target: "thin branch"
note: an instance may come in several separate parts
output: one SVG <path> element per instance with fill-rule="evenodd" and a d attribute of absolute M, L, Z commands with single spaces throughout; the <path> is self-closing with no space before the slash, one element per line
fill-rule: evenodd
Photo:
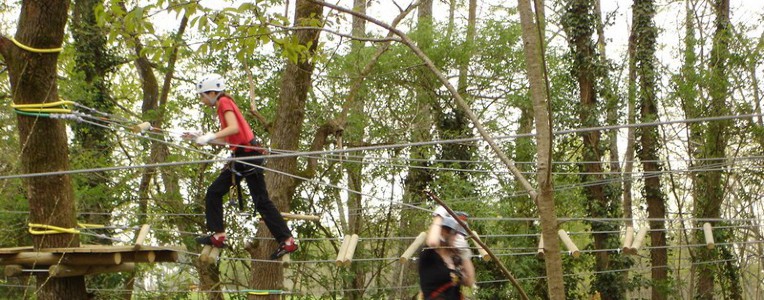
<path fill-rule="evenodd" d="M 257 109 L 255 102 L 256 98 L 255 93 L 255 84 L 252 73 L 246 59 L 244 61 L 245 71 L 247 75 L 249 86 L 250 107 L 249 112 L 253 115 L 259 120 L 264 127 L 267 132 L 271 133 L 271 124 L 267 120 Z"/>
<path fill-rule="evenodd" d="M 375 42 L 388 42 L 395 41 L 399 42 L 402 40 L 390 36 L 383 38 L 374 38 L 353 36 L 353 35 L 342 33 L 322 27 L 302 26 L 287 26 L 270 23 L 267 23 L 267 25 L 279 28 L 290 31 L 311 30 L 320 30 L 353 40 Z"/>

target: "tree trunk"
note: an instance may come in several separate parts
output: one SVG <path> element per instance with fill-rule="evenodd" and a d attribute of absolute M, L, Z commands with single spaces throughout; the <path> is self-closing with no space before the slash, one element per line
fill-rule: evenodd
<path fill-rule="evenodd" d="M 33 53 L 17 47 L 7 38 L 3 37 L 0 41 L 0 50 L 8 67 L 13 102 L 19 104 L 54 102 L 59 100 L 56 78 L 58 53 Z M 68 146 L 64 121 L 49 118 L 17 115 L 20 140 L 22 173 L 35 173 L 68 170 Z M 66 228 L 76 228 L 76 222 L 74 194 L 70 178 L 66 175 L 30 177 L 24 181 L 30 210 L 30 223 L 51 225 Z M 38 1 L 27 0 L 22 2 L 15 39 L 22 44 L 39 49 L 48 49 L 61 47 L 64 37 L 64 31 L 68 15 L 69 1 L 56 1 L 52 0 Z M 86 295 L 84 276 L 65 278 L 48 278 L 47 274 L 37 275 L 36 299 L 85 299 Z M 70 234 L 33 235 L 34 249 L 54 247 L 79 247 L 79 236 Z"/>
<path fill-rule="evenodd" d="M 565 291 L 562 277 L 563 273 L 559 242 L 557 235 L 558 225 L 555 210 L 554 197 L 551 174 L 552 137 L 551 132 L 551 112 L 549 108 L 549 99 L 544 70 L 542 44 L 539 26 L 541 21 L 534 20 L 534 16 L 529 0 L 519 0 L 518 5 L 518 11 L 520 18 L 526 63 L 527 73 L 530 85 L 530 93 L 533 104 L 534 116 L 537 134 L 536 139 L 538 150 L 538 163 L 537 167 L 538 193 L 536 201 L 539 208 L 543 238 L 545 243 L 545 261 L 547 280 L 548 297 L 553 300 L 560 300 L 565 299 Z"/>
<path fill-rule="evenodd" d="M 680 72 L 680 76 L 676 76 L 676 93 L 686 118 L 689 119 L 701 117 L 701 110 L 698 109 L 698 104 L 700 100 L 700 92 L 697 87 L 701 84 L 702 81 L 696 69 L 700 66 L 696 65 L 698 60 L 696 55 L 697 40 L 695 36 L 695 12 L 689 0 L 685 2 L 686 13 L 685 18 L 685 36 L 683 41 L 685 49 L 683 51 L 683 63 Z M 694 158 L 696 145 L 702 134 L 703 128 L 701 123 L 689 123 L 687 127 L 688 140 L 686 145 L 688 158 Z M 687 290 L 689 296 L 694 292 L 694 280 L 698 267 L 695 265 L 690 268 L 690 281 Z M 688 175 L 693 185 L 699 184 L 694 171 Z M 694 163 L 690 161 L 689 167 L 694 169 Z M 691 256 L 694 257 L 693 251 L 690 251 Z M 686 239 L 688 243 L 692 240 Z"/>
<path fill-rule="evenodd" d="M 457 57 L 458 68 L 457 91 L 464 97 L 466 102 L 470 104 L 470 98 L 467 94 L 469 71 L 469 66 L 472 59 L 476 32 L 476 18 L 477 0 L 470 0 L 468 18 L 465 41 L 462 47 L 465 49 L 463 55 Z M 441 139 L 447 139 L 466 138 L 474 136 L 473 132 L 469 127 L 469 119 L 467 118 L 465 110 L 454 103 L 447 113 L 442 110 L 436 110 L 439 119 L 437 124 Z M 450 143 L 446 144 L 442 144 L 441 159 L 446 161 L 451 160 L 460 161 L 453 167 L 463 170 L 472 168 L 472 164 L 466 163 L 471 159 L 474 145 L 469 143 Z M 467 180 L 469 176 L 467 172 L 459 172 L 457 173 L 462 179 Z"/>
<path fill-rule="evenodd" d="M 602 109 L 598 106 L 597 91 L 595 84 L 599 60 L 595 53 L 594 45 L 592 40 L 594 29 L 594 5 L 592 0 L 575 0 L 569 2 L 562 24 L 567 33 L 569 43 L 574 59 L 571 72 L 576 79 L 578 84 L 580 100 L 579 117 L 582 126 L 587 128 L 600 127 L 599 120 L 602 116 Z M 601 135 L 600 131 L 581 132 L 583 147 L 582 159 L 586 163 L 580 164 L 581 174 L 581 182 L 585 184 L 584 190 L 589 216 L 596 219 L 615 217 L 618 205 L 613 199 L 613 193 L 608 193 L 607 184 L 587 184 L 594 182 L 603 182 L 603 169 L 601 162 L 603 155 L 600 143 Z M 611 256 L 618 256 L 616 252 L 598 251 L 595 255 L 595 268 L 598 272 L 593 283 L 593 289 L 601 293 L 602 299 L 623 299 L 626 283 L 618 282 L 624 278 L 615 272 L 603 272 L 611 269 Z M 590 226 L 593 232 L 594 244 L 594 250 L 618 249 L 619 241 L 618 235 L 606 232 L 617 231 L 617 227 L 605 222 L 591 222 Z"/>
<path fill-rule="evenodd" d="M 154 68 L 144 52 L 142 44 L 138 38 L 134 38 L 135 47 L 133 50 L 136 56 L 135 65 L 141 80 L 141 88 L 143 93 L 142 110 L 142 116 L 151 122 L 153 127 L 162 128 L 164 120 L 164 111 L 174 73 L 175 65 L 182 37 L 185 31 L 189 19 L 184 15 L 180 22 L 178 31 L 175 35 L 175 39 L 167 62 L 165 75 L 161 88 L 154 72 Z M 138 224 L 145 224 L 147 220 L 151 182 L 157 174 L 157 168 L 151 168 L 143 169 L 138 189 L 138 211 L 137 220 Z M 170 153 L 168 146 L 164 142 L 152 141 L 148 143 L 149 151 L 148 164 L 165 162 Z M 180 201 L 178 179 L 170 170 L 162 169 L 163 181 L 166 188 L 163 194 L 176 201 Z M 129 278 L 126 289 L 132 290 L 135 276 L 133 272 Z M 220 296 L 219 293 L 213 293 L 210 297 L 214 298 Z M 125 295 L 125 300 L 133 296 L 129 293 Z M 163 135 L 157 138 L 163 140 Z M 205 271 L 199 274 L 207 274 Z M 219 285 L 213 286 L 219 289 Z M 149 119 L 149 115 L 154 117 Z"/>
<path fill-rule="evenodd" d="M 351 116 L 350 120 L 364 120 L 363 122 L 351 123 L 343 134 L 342 138 L 347 137 L 349 144 L 359 144 L 363 142 L 364 138 L 364 132 L 367 125 L 367 117 L 364 109 L 365 105 L 365 94 L 360 92 L 350 111 Z M 363 228 L 364 217 L 363 210 L 363 196 L 357 193 L 349 193 L 347 194 L 348 220 L 348 233 L 361 235 Z M 351 292 L 347 295 L 348 299 L 355 300 L 363 299 L 366 276 L 364 269 L 364 265 L 357 263 L 353 263 L 350 270 L 354 275 L 352 280 L 346 286 Z M 363 177 L 362 172 L 363 168 L 362 164 L 347 164 L 345 168 L 348 180 L 348 188 L 353 191 L 363 191 Z M 350 55 L 356 59 L 358 63 L 359 69 L 353 70 L 355 76 L 363 76 L 360 66 L 364 65 L 361 61 L 363 55 L 364 43 L 361 41 L 353 41 Z M 366 20 L 353 15 L 352 36 L 365 37 Z M 354 0 L 354 10 L 364 14 L 367 12 L 367 5 L 365 0 Z M 364 154 L 362 151 L 358 159 L 363 160 Z M 352 115 L 358 115 L 361 117 L 352 117 Z M 360 252 L 361 248 L 356 251 Z"/>
<path fill-rule="evenodd" d="M 437 100 L 434 94 L 435 86 L 439 85 L 434 79 L 431 73 L 424 68 L 419 68 L 416 78 L 415 99 L 413 104 L 415 117 L 412 122 L 410 135 L 412 143 L 430 140 L 432 136 L 433 116 L 434 112 L 433 105 Z M 433 179 L 432 174 L 427 167 L 431 165 L 427 160 L 435 152 L 430 146 L 410 147 L 409 156 L 411 166 L 404 181 L 403 203 L 416 203 L 427 202 L 422 191 L 429 187 Z M 433 23 L 432 15 L 433 5 L 433 0 L 425 0 L 420 3 L 418 9 L 416 30 L 420 33 L 416 43 L 425 54 L 432 49 L 433 37 L 432 29 Z M 401 213 L 398 236 L 415 236 L 426 227 L 426 221 L 421 212 L 405 209 Z M 416 285 L 418 281 L 418 272 L 415 264 L 399 264 L 397 270 L 398 286 Z M 406 299 L 411 298 L 410 291 L 406 289 L 399 289 L 397 299 Z M 399 253 L 403 252 L 408 245 L 400 244 Z"/>
<path fill-rule="evenodd" d="M 112 71 L 113 59 L 107 52 L 106 45 L 106 37 L 97 25 L 95 13 L 95 7 L 104 2 L 101 0 L 75 0 L 73 8 L 71 29 L 74 41 L 74 54 L 76 77 L 75 82 L 79 82 L 84 93 L 79 99 L 79 103 L 106 113 L 113 113 L 115 104 L 109 93 L 110 84 L 107 75 Z M 113 135 L 109 129 L 82 123 L 74 123 L 72 127 L 75 147 L 78 154 L 74 160 L 78 166 L 74 166 L 75 169 L 105 167 L 112 165 L 111 155 L 114 147 Z M 83 216 L 85 222 L 95 224 L 110 224 L 110 214 L 117 204 L 110 190 L 111 176 L 110 172 L 97 172 L 81 174 L 79 181 L 74 180 L 79 192 L 85 196 L 78 202 L 80 210 L 105 214 L 90 214 Z M 109 239 L 100 239 L 99 243 L 111 244 Z"/>
<path fill-rule="evenodd" d="M 298 62 L 288 61 L 284 71 L 280 88 L 279 101 L 271 139 L 271 148 L 287 150 L 298 150 L 300 137 L 305 114 L 305 107 L 309 90 L 312 84 L 311 78 L 314 67 L 314 63 L 311 57 L 300 57 Z M 273 172 L 267 173 L 266 180 L 271 199 L 279 210 L 283 212 L 290 212 L 290 203 L 298 183 L 294 178 L 280 173 Z M 280 264 L 255 261 L 252 266 L 252 281 L 251 286 L 256 289 L 281 289 L 283 285 L 283 269 Z M 293 24 L 297 26 L 305 26 L 317 18 L 322 18 L 323 6 L 304 0 L 297 0 Z M 309 30 L 299 30 L 294 33 L 297 40 L 301 45 L 309 45 L 309 54 L 315 53 L 317 47 L 320 30 L 313 29 Z M 272 159 L 268 163 L 268 167 L 287 174 L 297 174 L 297 161 L 296 157 Z M 256 259 L 267 258 L 276 248 L 277 244 L 273 242 L 259 242 L 253 254 Z M 264 224 L 259 224 L 257 233 L 257 237 L 269 237 L 270 233 Z M 276 295 L 271 299 L 279 299 Z"/>
<path fill-rule="evenodd" d="M 730 0 L 717 0 L 713 2 L 716 14 L 715 29 L 709 63 L 710 78 L 708 80 L 708 89 L 710 97 L 710 104 L 702 106 L 706 116 L 725 116 L 730 114 L 728 99 L 729 81 L 727 74 L 727 66 L 729 54 L 729 43 L 731 38 L 730 15 Z M 704 172 L 699 172 L 696 176 L 696 181 L 694 185 L 694 213 L 697 218 L 721 218 L 721 207 L 724 201 L 726 181 L 723 172 L 718 170 L 711 170 Z M 715 292 L 714 282 L 721 282 L 721 289 L 725 290 L 729 299 L 742 299 L 742 290 L 739 284 L 739 272 L 726 264 L 719 268 L 712 264 L 706 264 L 697 266 L 698 274 L 697 291 L 696 298 L 701 299 L 715 299 Z M 732 126 L 730 120 L 708 122 L 707 130 L 701 138 L 703 142 L 697 151 L 699 155 L 694 163 L 700 168 L 719 169 L 709 166 L 720 163 L 725 157 L 729 139 L 728 128 Z M 697 262 L 724 259 L 729 259 L 734 256 L 733 252 L 725 248 L 711 250 L 699 247 L 695 257 Z M 727 242 L 726 237 L 720 234 L 715 234 L 715 240 L 718 244 Z M 716 279 L 716 270 L 720 270 L 723 275 Z M 696 226 L 701 226 L 706 221 L 699 221 Z M 702 240 L 702 234 L 698 233 L 698 240 Z"/>
<path fill-rule="evenodd" d="M 597 41 L 597 47 L 599 54 L 599 63 L 603 70 L 600 76 L 603 83 L 602 95 L 606 103 L 607 117 L 607 126 L 614 126 L 619 124 L 619 109 L 621 106 L 615 85 L 610 77 L 610 73 L 611 69 L 608 65 L 608 61 L 606 53 L 606 38 L 604 34 L 604 24 L 602 19 L 601 4 L 601 0 L 594 0 L 594 15 L 596 23 Z M 619 155 L 618 136 L 618 130 L 610 130 L 608 133 L 610 168 L 611 172 L 620 172 L 621 170 Z M 620 191 L 621 189 L 621 182 L 617 182 L 612 185 Z"/>
<path fill-rule="evenodd" d="M 647 203 L 648 217 L 653 220 L 650 223 L 651 252 L 652 299 L 666 299 L 668 292 L 667 287 L 668 281 L 666 238 L 664 217 L 666 217 L 666 199 L 662 192 L 661 180 L 658 175 L 662 168 L 658 160 L 658 150 L 661 146 L 657 127 L 640 127 L 636 131 L 640 146 L 637 152 L 639 158 L 642 162 L 645 179 L 643 195 Z M 633 10 L 633 34 L 635 38 L 635 60 L 639 91 L 638 95 L 640 111 L 639 118 L 641 123 L 650 123 L 658 120 L 656 92 L 657 88 L 655 62 L 655 55 L 657 31 L 653 20 L 655 13 L 654 0 L 635 0 Z"/>

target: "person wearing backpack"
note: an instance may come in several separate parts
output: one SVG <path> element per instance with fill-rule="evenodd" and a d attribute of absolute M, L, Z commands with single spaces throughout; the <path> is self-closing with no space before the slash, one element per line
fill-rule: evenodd
<path fill-rule="evenodd" d="M 279 248 L 269 257 L 276 260 L 286 254 L 296 251 L 298 247 L 285 220 L 269 197 L 264 177 L 262 166 L 264 160 L 260 156 L 266 153 L 265 149 L 261 146 L 244 117 L 232 98 L 225 93 L 226 87 L 225 79 L 221 75 L 215 74 L 208 74 L 200 79 L 195 86 L 202 104 L 215 108 L 221 125 L 219 131 L 207 133 L 202 135 L 184 134 L 185 139 L 193 139 L 197 145 L 206 145 L 210 143 L 224 144 L 230 147 L 233 157 L 242 159 L 229 163 L 207 189 L 205 199 L 205 210 L 206 224 L 210 234 L 197 237 L 196 241 L 201 244 L 221 248 L 225 248 L 226 235 L 223 214 L 223 198 L 234 184 L 238 185 L 243 178 L 246 182 L 257 211 L 274 237 L 279 243 Z"/>

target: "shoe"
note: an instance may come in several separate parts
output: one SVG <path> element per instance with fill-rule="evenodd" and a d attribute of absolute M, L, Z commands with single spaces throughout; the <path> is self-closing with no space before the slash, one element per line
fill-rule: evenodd
<path fill-rule="evenodd" d="M 212 235 L 200 236 L 196 238 L 196 242 L 203 245 L 209 245 L 218 248 L 227 248 L 227 245 L 224 243 L 226 238 L 225 236 L 215 237 L 214 234 L 210 234 Z"/>
<path fill-rule="evenodd" d="M 271 255 L 270 260 L 274 260 L 278 259 L 287 254 L 294 252 L 298 249 L 298 245 L 296 244 L 294 239 L 293 237 L 289 237 L 289 238 L 279 244 L 279 246 L 275 252 Z"/>

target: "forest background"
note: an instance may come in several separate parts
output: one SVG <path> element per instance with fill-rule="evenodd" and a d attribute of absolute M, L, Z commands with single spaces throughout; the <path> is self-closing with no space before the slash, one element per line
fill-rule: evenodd
<path fill-rule="evenodd" d="M 291 298 L 411 298 L 418 290 L 415 263 L 402 264 L 398 258 L 429 222 L 434 204 L 422 191 L 431 190 L 453 208 L 471 213 L 470 225 L 500 261 L 475 259 L 478 284 L 471 296 L 477 299 L 543 298 L 662 299 L 757 299 L 762 297 L 761 172 L 764 137 L 761 103 L 762 3 L 721 1 L 606 1 L 592 0 L 495 2 L 324 2 L 313 0 L 250 2 L 205 1 L 29 0 L 1 4 L 0 43 L 0 97 L 3 101 L 0 164 L 1 245 L 46 247 L 76 244 L 131 244 L 138 225 L 151 224 L 151 244 L 186 246 L 181 263 L 144 265 L 137 272 L 59 279 L 36 276 L 4 278 L 0 286 L 7 298 L 80 299 L 89 293 L 104 299 L 213 299 L 246 298 L 248 289 L 288 290 Z M 322 216 L 320 222 L 290 221 L 301 247 L 288 265 L 264 260 L 275 245 L 264 227 L 231 205 L 226 216 L 233 245 L 215 265 L 200 264 L 193 237 L 204 230 L 204 191 L 228 155 L 222 148 L 198 147 L 179 140 L 179 131 L 214 131 L 218 123 L 212 111 L 201 108 L 193 88 L 194 79 L 211 71 L 227 75 L 231 92 L 258 135 L 272 148 L 265 176 L 273 199 L 282 211 Z M 103 112 L 106 117 L 63 120 L 15 113 L 10 104 L 53 102 L 60 98 Z M 30 222 L 72 227 L 77 221 L 109 227 L 46 240 L 25 234 Z M 343 238 L 358 233 L 358 249 L 350 267 L 334 266 Z M 643 245 L 633 256 L 624 252 L 624 234 L 629 226 L 649 232 Z M 578 258 L 561 251 L 556 230 L 565 230 L 581 250 Z M 64 47 L 58 54 L 27 53 L 9 38 L 39 48 Z M 701 227 L 708 222 L 714 227 L 715 248 L 708 249 Z M 135 134 L 128 129 L 142 121 L 162 130 Z M 544 235 L 544 259 L 538 259 L 539 238 Z M 66 174 L 29 174 L 73 170 Z"/>

